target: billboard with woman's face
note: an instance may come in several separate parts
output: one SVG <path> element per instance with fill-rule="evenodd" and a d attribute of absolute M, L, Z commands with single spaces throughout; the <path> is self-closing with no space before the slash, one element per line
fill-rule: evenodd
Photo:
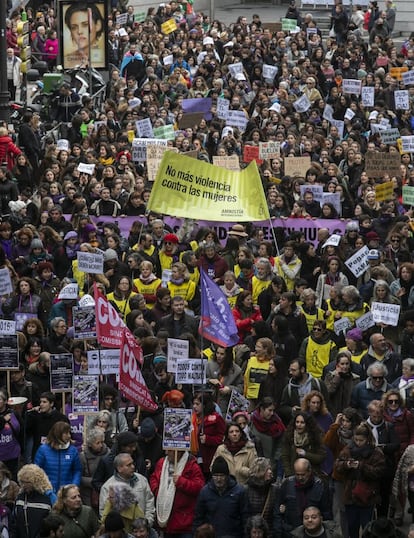
<path fill-rule="evenodd" d="M 61 2 L 61 35 L 62 51 L 61 49 L 63 69 L 67 69 L 82 65 L 97 68 L 106 68 L 106 13 L 104 0 L 90 3 L 84 2 Z"/>

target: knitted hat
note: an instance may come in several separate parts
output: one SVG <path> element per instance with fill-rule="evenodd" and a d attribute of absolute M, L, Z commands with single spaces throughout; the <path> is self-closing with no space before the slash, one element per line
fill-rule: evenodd
<path fill-rule="evenodd" d="M 165 235 L 163 239 L 164 242 L 170 242 L 176 244 L 180 243 L 178 238 L 177 235 L 176 235 L 172 233 L 169 233 Z"/>
<path fill-rule="evenodd" d="M 124 432 L 118 433 L 117 440 L 118 447 L 124 447 L 132 444 L 137 442 L 138 440 L 137 436 L 133 433 L 128 431 Z"/>
<path fill-rule="evenodd" d="M 227 475 L 227 476 L 230 474 L 228 465 L 226 461 L 222 456 L 218 456 L 214 461 L 212 465 L 211 472 L 212 475 L 218 474 Z"/>
<path fill-rule="evenodd" d="M 104 261 L 107 261 L 115 259 L 117 260 L 118 259 L 118 255 L 116 251 L 113 249 L 109 248 L 105 250 L 104 255 Z"/>
<path fill-rule="evenodd" d="M 156 426 L 153 420 L 149 417 L 148 417 L 143 420 L 143 421 L 140 428 L 141 434 L 144 438 L 148 439 L 153 437 L 156 434 L 157 430 Z"/>
<path fill-rule="evenodd" d="M 30 249 L 40 248 L 43 249 L 43 244 L 41 240 L 37 238 L 36 238 L 32 240 Z"/>
<path fill-rule="evenodd" d="M 72 238 L 78 238 L 78 236 L 77 232 L 76 232 L 72 230 L 72 231 L 67 232 L 65 236 L 64 237 L 64 241 L 66 241 Z"/>
<path fill-rule="evenodd" d="M 183 401 L 184 397 L 184 395 L 181 391 L 174 389 L 172 390 L 167 392 L 163 395 L 162 400 L 163 403 L 167 402 L 169 406 L 173 407 L 177 407 L 181 405 Z"/>
<path fill-rule="evenodd" d="M 355 328 L 350 330 L 346 333 L 346 338 L 348 338 L 358 342 L 358 341 L 362 341 L 363 337 L 362 336 L 362 332 L 359 328 Z"/>
<path fill-rule="evenodd" d="M 107 532 L 112 532 L 122 530 L 124 529 L 124 523 L 122 517 L 119 512 L 113 511 L 112 511 L 107 514 L 104 525 Z"/>

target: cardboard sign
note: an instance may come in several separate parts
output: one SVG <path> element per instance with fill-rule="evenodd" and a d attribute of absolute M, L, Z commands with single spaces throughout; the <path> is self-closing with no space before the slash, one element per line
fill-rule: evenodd
<path fill-rule="evenodd" d="M 154 128 L 153 131 L 154 137 L 158 139 L 169 140 L 173 140 L 175 139 L 175 135 L 174 126 L 170 124 Z"/>
<path fill-rule="evenodd" d="M 269 30 L 272 34 L 282 30 L 282 23 L 280 22 L 268 22 L 264 23 L 263 21 L 263 26 L 265 30 Z"/>
<path fill-rule="evenodd" d="M 411 71 L 406 71 L 402 73 L 402 78 L 404 85 L 413 85 L 414 83 L 414 70 L 409 70 Z"/>
<path fill-rule="evenodd" d="M 259 142 L 259 158 L 263 160 L 269 160 L 275 158 L 280 157 L 280 142 L 272 141 L 267 142 Z"/>
<path fill-rule="evenodd" d="M 324 108 L 323 114 L 323 118 L 328 120 L 330 123 L 333 118 L 333 108 L 331 105 L 327 104 L 326 104 Z"/>
<path fill-rule="evenodd" d="M 247 145 L 245 145 L 243 149 L 243 162 L 248 163 L 254 160 L 258 163 L 256 164 L 260 164 L 264 161 L 259 160 L 259 146 Z"/>
<path fill-rule="evenodd" d="M 88 367 L 88 375 L 100 375 L 101 371 L 100 364 L 100 354 L 99 350 L 89 350 L 91 351 L 87 351 Z"/>
<path fill-rule="evenodd" d="M 369 177 L 382 177 L 386 173 L 392 176 L 400 174 L 400 165 L 401 163 L 400 156 L 397 154 L 376 152 L 367 152 L 365 156 L 365 171 Z"/>
<path fill-rule="evenodd" d="M 109 374 L 119 374 L 120 353 L 120 349 L 107 349 L 105 350 L 100 350 L 100 367 L 102 375 Z"/>
<path fill-rule="evenodd" d="M 241 411 L 248 411 L 250 406 L 249 402 L 241 393 L 234 389 L 233 388 L 231 395 L 228 406 L 226 416 L 226 422 L 231 422 L 233 416 L 236 412 Z"/>
<path fill-rule="evenodd" d="M 15 334 L 16 332 L 16 323 L 14 320 L 10 320 L 0 319 L 0 335 L 8 335 Z"/>
<path fill-rule="evenodd" d="M 305 178 L 307 170 L 311 167 L 311 160 L 310 156 L 305 156 L 303 157 L 286 157 L 284 160 L 284 165 L 285 175 L 292 177 L 300 177 Z"/>
<path fill-rule="evenodd" d="M 62 288 L 60 292 L 59 291 L 58 299 L 62 300 L 65 299 L 69 300 L 73 300 L 77 299 L 79 290 L 78 288 L 78 284 L 76 283 L 71 283 L 73 284 L 68 284 Z"/>
<path fill-rule="evenodd" d="M 78 266 L 78 270 L 86 273 L 99 274 L 103 274 L 104 259 L 102 254 L 96 253 L 82 252 L 78 251 L 77 254 Z"/>
<path fill-rule="evenodd" d="M 402 153 L 414 153 L 414 136 L 410 135 L 412 136 L 401 136 L 401 149 Z"/>
<path fill-rule="evenodd" d="M 88 175 L 93 175 L 95 170 L 95 164 L 78 163 L 78 170 L 80 173 L 84 173 Z"/>
<path fill-rule="evenodd" d="M 206 379 L 205 362 L 201 359 L 177 359 L 177 369 L 175 375 L 175 379 L 177 384 L 196 384 L 200 385 L 206 383 Z"/>
<path fill-rule="evenodd" d="M 278 72 L 278 67 L 273 65 L 265 64 L 263 64 L 262 71 L 263 77 L 264 79 L 269 81 L 273 81 Z"/>
<path fill-rule="evenodd" d="M 188 359 L 189 355 L 189 342 L 185 340 L 178 339 L 168 338 L 167 343 L 167 371 L 171 373 L 176 373 L 177 369 L 177 360 Z"/>
<path fill-rule="evenodd" d="M 371 327 L 375 325 L 375 323 L 373 319 L 373 315 L 371 311 L 369 311 L 362 316 L 356 319 L 355 325 L 358 328 L 362 331 L 366 331 L 367 330 Z"/>
<path fill-rule="evenodd" d="M 230 74 L 233 78 L 235 78 L 237 74 L 242 74 L 243 72 L 243 64 L 240 62 L 236 62 L 238 63 L 229 64 L 228 67 Z"/>
<path fill-rule="evenodd" d="M 76 414 L 95 413 L 99 412 L 99 376 L 91 375 L 75 375 L 73 379 L 73 396 L 72 411 Z"/>
<path fill-rule="evenodd" d="M 402 194 L 403 204 L 407 205 L 414 206 L 414 186 L 408 186 L 406 185 L 402 187 Z"/>
<path fill-rule="evenodd" d="M 304 196 L 306 192 L 312 192 L 314 200 L 320 203 L 322 203 L 321 202 L 323 198 L 323 186 L 321 185 L 306 185 L 306 184 L 300 186 L 300 194 L 302 201 L 304 198 Z"/>
<path fill-rule="evenodd" d="M 167 146 L 167 140 L 163 140 L 154 138 L 134 138 L 132 142 L 132 158 L 133 162 L 146 162 L 147 158 L 147 146 L 152 145 Z"/>
<path fill-rule="evenodd" d="M 69 141 L 70 140 L 64 139 L 58 139 L 56 143 L 56 147 L 57 151 L 69 151 L 69 146 L 70 148 Z"/>
<path fill-rule="evenodd" d="M 157 146 L 152 144 L 147 146 L 146 150 L 147 152 L 147 169 L 148 181 L 154 182 L 165 151 L 172 151 L 178 154 L 178 148 L 174 147 L 164 146 Z"/>
<path fill-rule="evenodd" d="M 282 27 L 282 31 L 286 32 L 295 31 L 297 26 L 297 20 L 295 19 L 289 19 L 283 18 L 281 19 Z"/>
<path fill-rule="evenodd" d="M 376 200 L 379 202 L 385 201 L 386 200 L 392 198 L 394 189 L 394 185 L 392 181 L 391 181 L 375 185 Z"/>
<path fill-rule="evenodd" d="M 304 113 L 305 112 L 311 107 L 311 103 L 308 97 L 304 94 L 298 99 L 294 102 L 293 101 L 293 105 L 296 111 L 300 113 Z"/>
<path fill-rule="evenodd" d="M 362 81 L 357 79 L 343 79 L 342 81 L 342 85 L 343 93 L 346 94 L 353 94 L 360 95 L 361 91 L 362 83 Z"/>
<path fill-rule="evenodd" d="M 183 115 L 179 122 L 179 129 L 194 128 L 204 117 L 204 113 L 202 112 L 193 112 L 191 113 L 187 113 L 183 114 Z"/>
<path fill-rule="evenodd" d="M 190 447 L 192 423 L 192 409 L 174 408 L 164 408 L 163 450 L 171 449 L 176 450 L 188 450 Z"/>
<path fill-rule="evenodd" d="M 226 121 L 226 126 L 230 126 L 237 127 L 241 132 L 245 131 L 248 121 L 248 119 L 244 111 L 240 110 L 229 110 L 228 115 Z"/>
<path fill-rule="evenodd" d="M 229 100 L 218 96 L 216 109 L 217 117 L 220 119 L 225 120 L 227 119 L 229 110 L 230 102 Z"/>
<path fill-rule="evenodd" d="M 228 156 L 213 156 L 213 164 L 217 166 L 230 170 L 240 171 L 239 157 L 236 155 L 232 155 Z"/>
<path fill-rule="evenodd" d="M 50 354 L 50 384 L 52 392 L 67 392 L 72 390 L 73 386 L 73 357 L 72 353 L 65 353 L 61 354 Z"/>
<path fill-rule="evenodd" d="M 365 245 L 364 247 L 360 249 L 345 261 L 345 264 L 355 277 L 357 278 L 365 273 L 365 272 L 369 266 L 368 257 L 369 248 Z"/>
<path fill-rule="evenodd" d="M 348 317 L 344 317 L 334 322 L 334 330 L 335 334 L 339 335 L 342 333 L 346 333 L 347 329 L 351 327 L 352 325 Z"/>
<path fill-rule="evenodd" d="M 341 140 L 343 138 L 344 130 L 344 121 L 342 120 L 337 120 L 333 118 L 330 121 L 331 125 L 336 127 L 338 131 L 338 135 Z"/>
<path fill-rule="evenodd" d="M 380 135 L 382 143 L 388 145 L 395 144 L 400 137 L 400 133 L 398 128 L 390 128 L 392 129 L 388 129 L 382 130 L 380 131 Z"/>
<path fill-rule="evenodd" d="M 375 323 L 381 323 L 392 326 L 397 326 L 398 324 L 401 306 L 395 304 L 375 302 L 372 302 L 371 309 L 373 319 Z"/>
<path fill-rule="evenodd" d="M 324 243 L 322 248 L 324 248 L 328 246 L 338 246 L 341 240 L 342 236 L 338 234 L 332 234 Z"/>

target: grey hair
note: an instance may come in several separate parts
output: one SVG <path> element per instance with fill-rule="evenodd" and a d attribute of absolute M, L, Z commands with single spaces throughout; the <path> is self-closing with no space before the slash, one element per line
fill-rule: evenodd
<path fill-rule="evenodd" d="M 367 376 L 370 377 L 373 371 L 376 370 L 382 370 L 382 372 L 385 378 L 388 374 L 388 370 L 385 364 L 381 363 L 383 362 L 376 361 L 367 368 Z"/>
<path fill-rule="evenodd" d="M 409 370 L 414 370 L 414 358 L 407 358 L 402 360 L 402 364 L 403 366 L 407 366 L 411 369 Z"/>
<path fill-rule="evenodd" d="M 64 322 L 66 325 L 66 320 L 62 317 L 56 317 L 51 320 L 50 325 L 51 329 L 54 330 L 57 326 L 59 323 Z"/>
<path fill-rule="evenodd" d="M 134 505 L 140 501 L 132 488 L 128 484 L 120 482 L 116 482 L 112 484 L 111 483 L 110 488 L 113 492 L 112 509 L 121 512 L 129 507 Z"/>
<path fill-rule="evenodd" d="M 105 436 L 105 431 L 98 427 L 95 427 L 88 431 L 86 439 L 86 445 L 89 447 L 94 443 L 99 440 L 104 440 Z"/>
<path fill-rule="evenodd" d="M 251 477 L 260 478 L 264 478 L 264 476 L 267 470 L 272 468 L 272 465 L 270 459 L 263 457 L 257 457 L 259 458 L 255 458 L 250 468 L 249 476 Z"/>
<path fill-rule="evenodd" d="M 353 301 L 356 302 L 360 299 L 360 294 L 358 290 L 355 286 L 351 285 L 347 285 L 349 286 L 344 286 L 342 289 L 342 296 L 346 295 L 350 296 Z"/>
<path fill-rule="evenodd" d="M 130 454 L 123 452 L 125 453 L 120 453 L 114 457 L 114 467 L 117 471 L 119 469 L 120 465 L 122 465 L 126 457 L 130 457 Z"/>

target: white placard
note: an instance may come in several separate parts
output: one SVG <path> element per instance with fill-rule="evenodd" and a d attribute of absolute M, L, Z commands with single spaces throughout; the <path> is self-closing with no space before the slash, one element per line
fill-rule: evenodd
<path fill-rule="evenodd" d="M 336 210 L 338 214 L 338 216 L 341 216 L 342 210 L 340 197 L 340 193 L 336 193 L 327 192 L 329 193 L 324 192 L 321 200 L 320 203 L 321 206 L 326 203 L 329 203 L 333 205 L 333 206 Z"/>
<path fill-rule="evenodd" d="M 84 173 L 88 175 L 93 175 L 95 170 L 95 164 L 79 163 L 78 166 L 78 170 L 80 173 Z"/>
<path fill-rule="evenodd" d="M 259 142 L 259 158 L 263 160 L 276 158 L 280 156 L 280 142 L 274 141 L 267 142 Z"/>
<path fill-rule="evenodd" d="M 364 331 L 375 325 L 375 323 L 373 319 L 372 311 L 368 311 L 367 313 L 356 319 L 355 323 L 356 327 L 360 329 L 362 331 Z"/>
<path fill-rule="evenodd" d="M 177 367 L 177 360 L 184 360 L 188 359 L 189 353 L 189 341 L 185 340 L 169 338 L 167 340 L 167 371 L 175 374 Z"/>
<path fill-rule="evenodd" d="M 205 361 L 201 359 L 177 359 L 177 370 L 175 374 L 175 380 L 177 384 L 206 384 L 206 374 Z"/>
<path fill-rule="evenodd" d="M 332 234 L 325 242 L 322 247 L 323 248 L 327 247 L 328 246 L 338 246 L 341 240 L 341 235 L 337 234 Z"/>
<path fill-rule="evenodd" d="M 100 375 L 101 371 L 100 367 L 100 363 L 99 350 L 89 350 L 91 351 L 87 351 L 88 367 L 88 375 Z"/>
<path fill-rule="evenodd" d="M 128 14 L 126 13 L 120 13 L 116 18 L 116 22 L 121 26 L 125 25 L 127 24 Z"/>
<path fill-rule="evenodd" d="M 59 293 L 58 298 L 59 299 L 65 299 L 72 300 L 77 299 L 78 295 L 78 284 L 76 283 L 72 283 L 63 287 Z"/>
<path fill-rule="evenodd" d="M 324 108 L 323 114 L 323 118 L 331 122 L 333 118 L 333 108 L 331 105 L 327 104 L 326 104 Z"/>
<path fill-rule="evenodd" d="M 395 90 L 394 93 L 395 108 L 398 110 L 408 110 L 410 109 L 409 98 L 409 94 L 408 90 Z"/>
<path fill-rule="evenodd" d="M 137 133 L 141 138 L 153 138 L 154 136 L 151 121 L 148 117 L 144 119 L 136 121 L 136 125 Z"/>
<path fill-rule="evenodd" d="M 311 103 L 308 97 L 304 94 L 298 99 L 293 103 L 293 105 L 296 111 L 300 113 L 304 113 L 305 112 L 311 107 Z"/>
<path fill-rule="evenodd" d="M 372 107 L 374 106 L 375 98 L 375 89 L 374 87 L 370 87 L 364 86 L 366 87 L 362 87 L 361 94 L 361 101 L 364 107 Z"/>
<path fill-rule="evenodd" d="M 352 325 L 348 317 L 342 317 L 342 318 L 334 322 L 334 328 L 335 334 L 339 335 L 344 332 L 346 332 L 348 328 L 352 326 Z"/>
<path fill-rule="evenodd" d="M 238 73 L 244 74 L 243 73 L 243 65 L 241 62 L 237 62 L 239 63 L 229 64 L 228 67 L 229 71 L 232 77 L 235 78 Z"/>
<path fill-rule="evenodd" d="M 56 143 L 56 149 L 59 151 L 69 151 L 70 146 L 69 144 L 69 140 L 65 139 L 58 139 Z"/>
<path fill-rule="evenodd" d="M 233 110 L 229 110 L 227 119 L 226 120 L 226 125 L 228 126 L 232 126 L 237 127 L 240 131 L 244 132 L 246 128 L 248 120 L 244 111 Z"/>
<path fill-rule="evenodd" d="M 0 319 L 0 335 L 12 335 L 16 333 L 16 323 L 14 320 L 10 320 Z"/>
<path fill-rule="evenodd" d="M 174 63 L 174 59 L 173 54 L 169 54 L 171 55 L 166 55 L 163 59 L 163 64 L 166 66 L 172 65 Z"/>
<path fill-rule="evenodd" d="M 414 136 L 410 135 L 412 136 L 401 136 L 402 144 L 402 151 L 408 153 L 414 153 Z"/>
<path fill-rule="evenodd" d="M 136 97 L 129 99 L 128 102 L 129 107 L 133 108 L 138 106 L 143 102 L 137 97 Z"/>
<path fill-rule="evenodd" d="M 216 107 L 217 113 L 217 117 L 220 119 L 226 120 L 228 116 L 228 114 L 230 102 L 229 100 L 221 97 L 218 97 L 217 102 L 217 109 Z"/>
<path fill-rule="evenodd" d="M 105 349 L 100 351 L 100 365 L 102 374 L 116 374 L 119 372 L 120 356 L 120 349 Z"/>
<path fill-rule="evenodd" d="M 78 270 L 86 273 L 99 274 L 103 274 L 104 259 L 102 254 L 98 253 L 80 252 L 78 250 L 77 254 L 78 266 Z"/>
<path fill-rule="evenodd" d="M 323 186 L 321 185 L 316 185 L 306 184 L 300 186 L 300 191 L 301 199 L 303 200 L 306 192 L 312 192 L 315 202 L 316 200 L 319 204 L 322 200 L 323 198 Z"/>
<path fill-rule="evenodd" d="M 337 120 L 332 118 L 330 122 L 330 123 L 338 129 L 338 134 L 340 139 L 342 140 L 344 131 L 344 121 L 340 120 Z"/>
<path fill-rule="evenodd" d="M 149 145 L 168 146 L 167 140 L 162 139 L 150 138 L 134 138 L 132 144 L 132 158 L 133 162 L 146 162 L 147 158 L 147 146 Z"/>
<path fill-rule="evenodd" d="M 274 77 L 277 75 L 278 71 L 278 67 L 273 65 L 265 64 L 263 64 L 262 70 L 263 78 L 266 80 L 273 81 Z"/>
<path fill-rule="evenodd" d="M 381 130 L 380 133 L 382 143 L 387 145 L 396 143 L 397 141 L 400 137 L 400 133 L 398 128 L 390 128 L 392 129 Z"/>
<path fill-rule="evenodd" d="M 375 323 L 381 323 L 392 326 L 397 326 L 398 324 L 401 306 L 395 304 L 375 302 L 372 302 L 371 309 L 373 319 Z"/>
<path fill-rule="evenodd" d="M 382 118 L 380 121 L 380 125 L 384 127 L 385 129 L 389 129 L 390 127 L 390 120 L 387 118 Z"/>
<path fill-rule="evenodd" d="M 404 72 L 402 74 L 402 78 L 404 85 L 409 85 L 414 84 L 414 71 L 412 68 L 410 71 Z"/>
<path fill-rule="evenodd" d="M 87 294 L 84 294 L 79 300 L 79 306 L 82 307 L 93 306 L 95 305 L 95 301 L 93 297 L 91 295 Z"/>
<path fill-rule="evenodd" d="M 369 267 L 368 256 L 369 249 L 368 246 L 364 246 L 364 247 L 360 249 L 345 261 L 345 264 L 353 274 L 357 278 L 363 274 L 364 274 L 368 267 Z"/>
<path fill-rule="evenodd" d="M 342 81 L 342 85 L 343 93 L 346 94 L 353 94 L 360 95 L 361 91 L 362 83 L 362 81 L 357 79 L 343 79 Z"/>
<path fill-rule="evenodd" d="M 0 269 L 0 296 L 9 294 L 13 292 L 13 287 L 9 270 L 7 268 L 4 268 Z"/>
<path fill-rule="evenodd" d="M 351 120 L 355 115 L 354 111 L 352 109 L 348 108 L 347 107 L 344 117 L 344 119 Z"/>

